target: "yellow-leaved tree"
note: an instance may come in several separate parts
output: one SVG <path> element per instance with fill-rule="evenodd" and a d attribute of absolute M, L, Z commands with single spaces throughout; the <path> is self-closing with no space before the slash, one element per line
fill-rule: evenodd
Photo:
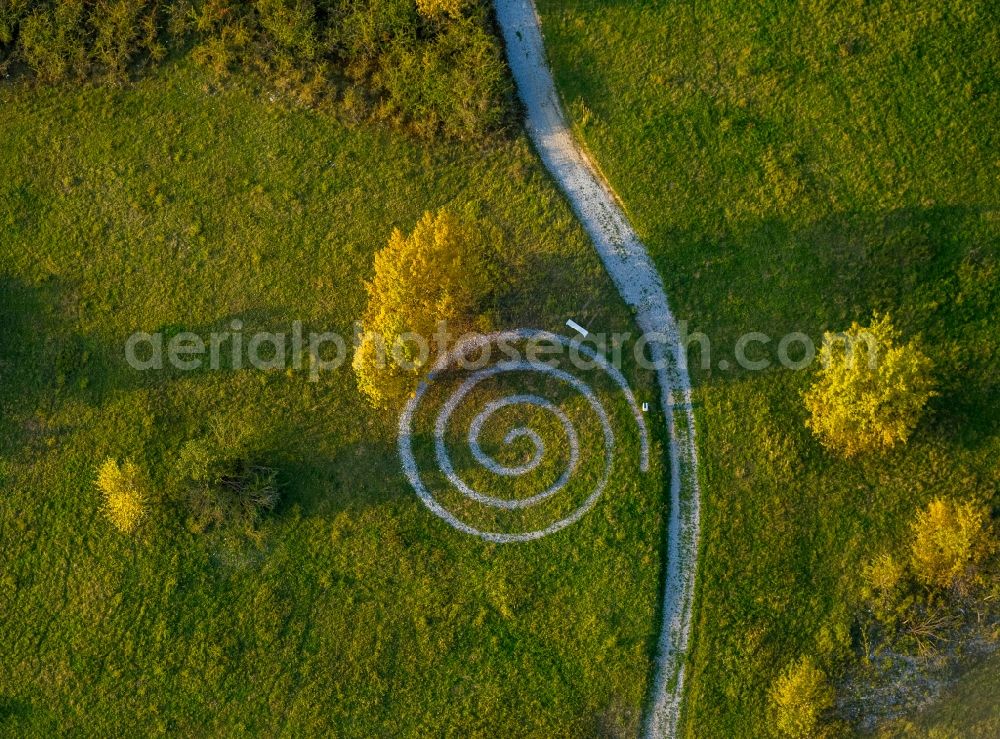
<path fill-rule="evenodd" d="M 409 235 L 394 229 L 387 246 L 375 254 L 373 279 L 365 285 L 368 302 L 362 318 L 362 329 L 352 364 L 359 389 L 376 408 L 397 409 L 408 398 L 439 354 L 467 332 L 490 330 L 495 301 L 506 288 L 507 280 L 499 258 L 501 241 L 493 229 L 474 219 L 460 216 L 447 208 L 433 213 L 427 211 Z"/>
<path fill-rule="evenodd" d="M 120 531 L 127 534 L 133 533 L 145 514 L 147 496 L 144 477 L 139 467 L 128 458 L 120 465 L 116 460 L 109 458 L 98 467 L 96 484 L 103 497 L 102 510 L 111 523 Z"/>
<path fill-rule="evenodd" d="M 828 448 L 846 456 L 888 448 L 906 442 L 919 420 L 928 399 L 934 395 L 931 362 L 915 342 L 901 344 L 889 318 L 876 316 L 870 328 L 855 323 L 844 333 L 825 333 L 822 351 L 822 367 L 815 382 L 805 395 L 805 402 L 810 414 L 806 424 Z"/>
<path fill-rule="evenodd" d="M 996 545 L 990 531 L 990 516 L 987 508 L 972 503 L 936 498 L 918 513 L 912 525 L 913 533 L 911 559 L 913 570 L 918 580 L 924 584 L 942 588 L 954 587 L 962 591 L 975 582 L 980 567 Z"/>
<path fill-rule="evenodd" d="M 803 655 L 798 661 L 790 665 L 775 681 L 771 688 L 769 696 L 772 713 L 779 735 L 790 737 L 813 737 L 817 735 L 817 730 L 822 714 L 834 705 L 835 693 L 824 672 L 809 655 Z"/>

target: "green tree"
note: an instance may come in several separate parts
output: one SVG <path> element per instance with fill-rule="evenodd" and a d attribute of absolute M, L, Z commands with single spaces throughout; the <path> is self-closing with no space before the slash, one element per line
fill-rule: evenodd
<path fill-rule="evenodd" d="M 905 443 L 918 422 L 928 399 L 934 395 L 930 361 L 915 342 L 899 344 L 897 335 L 888 317 L 877 317 L 867 329 L 855 323 L 843 334 L 825 333 L 822 351 L 823 365 L 815 382 L 805 395 L 805 403 L 811 414 L 806 423 L 825 446 L 848 457 Z"/>

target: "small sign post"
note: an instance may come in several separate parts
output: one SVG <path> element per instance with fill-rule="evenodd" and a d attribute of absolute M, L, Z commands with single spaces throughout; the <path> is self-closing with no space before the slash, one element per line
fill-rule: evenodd
<path fill-rule="evenodd" d="M 570 328 L 578 332 L 585 338 L 589 335 L 588 331 L 577 323 L 571 319 L 566 321 L 566 325 Z"/>

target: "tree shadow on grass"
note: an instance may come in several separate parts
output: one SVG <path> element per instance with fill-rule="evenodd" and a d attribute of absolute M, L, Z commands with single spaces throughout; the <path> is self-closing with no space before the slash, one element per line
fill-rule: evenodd
<path fill-rule="evenodd" d="M 25 701 L 15 698 L 4 696 L 0 696 L 0 729 L 7 729 L 14 730 L 23 725 L 30 716 L 32 708 L 30 704 Z"/>
<path fill-rule="evenodd" d="M 137 328 L 133 334 L 121 337 L 109 346 L 105 359 L 108 369 L 113 370 L 117 378 L 116 387 L 127 389 L 147 388 L 182 379 L 196 379 L 212 372 L 256 371 L 248 360 L 249 341 L 257 334 L 269 333 L 285 339 L 285 343 L 290 345 L 292 322 L 285 307 L 270 308 L 259 306 L 226 315 L 213 321 L 196 324 L 165 324 L 151 329 Z M 171 342 L 189 339 L 181 334 L 189 334 L 201 340 L 204 349 L 197 355 L 188 355 L 178 352 L 176 357 L 180 362 L 172 360 Z M 276 357 L 271 344 L 265 342 L 256 354 L 261 360 L 268 361 Z M 181 363 L 199 359 L 198 366 L 187 368 Z M 218 344 L 213 358 L 213 340 Z M 304 335 L 315 329 L 303 328 Z"/>
<path fill-rule="evenodd" d="M 72 330 L 73 288 L 55 281 L 35 287 L 14 278 L 0 278 L 0 430 L 0 454 L 38 455 L 58 445 L 62 437 L 75 433 L 72 427 L 51 425 L 50 419 L 66 401 L 82 401 L 99 410 L 112 394 L 153 390 L 159 424 L 165 424 L 160 444 L 143 463 L 148 469 L 163 468 L 160 481 L 168 486 L 178 448 L 187 440 L 200 436 L 214 419 L 238 419 L 227 397 L 228 380 L 220 379 L 217 392 L 209 388 L 197 396 L 179 385 L 163 392 L 176 383 L 203 384 L 214 371 L 229 377 L 241 370 L 225 355 L 219 369 L 178 370 L 168 366 L 161 370 L 137 371 L 125 363 L 125 340 L 106 342 Z M 290 405 L 291 418 L 282 417 L 281 409 L 249 408 L 246 420 L 257 429 L 251 435 L 258 462 L 278 468 L 284 495 L 276 514 L 296 505 L 306 514 L 330 515 L 348 507 L 378 505 L 409 492 L 398 463 L 393 418 L 374 413 L 363 434 L 369 441 L 344 443 L 341 425 L 349 427 L 358 420 L 340 421 L 353 405 L 349 404 L 309 414 L 299 405 Z M 245 338 L 258 331 L 287 332 L 291 327 L 284 310 L 255 308 L 192 327 L 160 326 L 165 339 L 187 330 L 207 338 L 213 332 L 231 331 L 234 321 L 241 324 Z M 329 384 L 322 392 L 342 396 L 340 384 Z M 248 397 L 247 388 L 241 386 L 239 398 Z M 313 389 L 302 380 L 303 391 Z M 266 373 L 248 366 L 245 371 Z"/>
<path fill-rule="evenodd" d="M 95 392 L 91 384 L 91 361 L 96 345 L 92 340 L 73 331 L 66 317 L 67 303 L 72 300 L 72 291 L 55 281 L 38 286 L 31 286 L 16 278 L 0 277 L 0 415 L 0 452 L 12 454 L 18 451 L 47 448 L 57 443 L 59 438 L 71 430 L 65 427 L 54 427 L 46 420 L 50 410 L 63 398 L 87 398 Z"/>
<path fill-rule="evenodd" d="M 57 443 L 60 437 L 71 432 L 72 428 L 51 426 L 46 419 L 58 405 L 68 400 L 81 400 L 97 408 L 113 393 L 156 387 L 178 379 L 201 376 L 210 371 L 207 365 L 201 370 L 186 371 L 173 368 L 167 362 L 161 370 L 140 371 L 128 365 L 125 355 L 126 336 L 119 341 L 108 341 L 73 329 L 76 288 L 54 279 L 36 286 L 30 285 L 17 278 L 0 276 L 0 416 L 3 432 L 0 436 L 0 451 L 12 452 L 18 449 L 44 449 Z M 235 321 L 245 326 L 244 332 L 249 335 L 256 331 L 282 331 L 281 310 L 252 309 L 191 329 L 180 326 L 164 326 L 157 329 L 166 342 L 180 331 L 190 330 L 207 337 L 214 331 L 229 331 Z M 233 371 L 231 353 L 222 352 L 220 371 Z"/>
<path fill-rule="evenodd" d="M 4 696 L 0 696 L 0 720 L 13 717 L 26 717 L 30 709 L 30 705 L 23 701 L 15 698 Z"/>
<path fill-rule="evenodd" d="M 343 510 L 377 506 L 402 498 L 412 493 L 400 467 L 398 451 L 395 442 L 377 441 L 347 444 L 328 456 L 313 458 L 301 453 L 278 459 L 285 483 L 282 505 L 298 506 L 304 514 L 331 517 Z"/>
<path fill-rule="evenodd" d="M 997 333 L 988 321 L 1000 311 L 1000 281 L 997 277 L 997 231 L 987 211 L 980 207 L 939 206 L 923 208 L 908 207 L 879 213 L 842 212 L 797 229 L 775 218 L 731 229 L 725 236 L 711 240 L 684 233 L 659 234 L 655 239 L 677 249 L 678 258 L 688 261 L 680 271 L 659 261 L 680 319 L 689 319 L 691 331 L 704 331 L 711 339 L 711 367 L 702 371 L 696 343 L 688 356 L 695 385 L 737 383 L 759 371 L 741 368 L 734 359 L 734 347 L 739 337 L 758 330 L 772 338 L 768 345 L 753 344 L 748 356 L 771 360 L 769 372 L 778 371 L 777 345 L 781 337 L 794 332 L 806 333 L 819 348 L 824 332 L 845 330 L 854 321 L 868 325 L 874 312 L 889 313 L 905 341 L 919 335 L 923 347 L 933 361 L 940 395 L 930 403 L 930 424 L 966 447 L 976 447 L 998 431 L 1000 378 L 990 358 L 1000 352 Z M 719 368 L 720 359 L 729 364 L 725 370 Z"/>

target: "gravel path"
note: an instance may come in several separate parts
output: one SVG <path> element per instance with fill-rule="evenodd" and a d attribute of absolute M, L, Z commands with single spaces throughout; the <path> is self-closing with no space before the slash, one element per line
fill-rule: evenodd
<path fill-rule="evenodd" d="M 546 60 L 538 15 L 533 0 L 495 0 L 496 14 L 506 42 L 509 63 L 527 113 L 526 127 L 545 165 L 562 188 L 624 300 L 634 309 L 636 322 L 643 333 L 662 335 L 662 339 L 649 345 L 657 364 L 662 406 L 669 432 L 671 477 L 665 577 L 657 666 L 644 728 L 647 737 L 672 737 L 677 734 L 684 683 L 684 671 L 690 632 L 698 547 L 700 497 L 690 383 L 674 317 L 670 312 L 660 275 L 618 204 L 616 198 L 570 132 Z"/>

